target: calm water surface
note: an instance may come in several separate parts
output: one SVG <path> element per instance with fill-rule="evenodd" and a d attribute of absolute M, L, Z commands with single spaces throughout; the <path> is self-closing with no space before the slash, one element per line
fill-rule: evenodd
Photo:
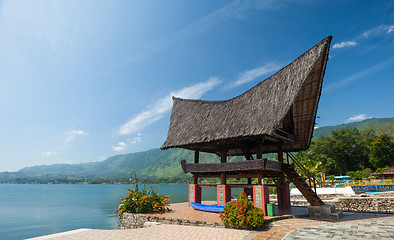
<path fill-rule="evenodd" d="M 66 231 L 82 228 L 105 229 L 118 229 L 117 215 L 112 212 L 117 208 L 120 198 L 126 195 L 127 191 L 126 188 L 132 185 L 45 185 L 23 184 L 0 184 L 0 240 L 22 239 L 29 238 Z M 179 184 L 181 185 L 157 184 L 159 185 L 147 185 L 148 190 L 151 186 L 158 189 L 158 194 L 162 194 L 171 195 L 171 203 L 183 202 L 187 202 L 188 185 Z M 203 188 L 202 196 L 203 200 L 216 200 L 216 188 Z"/>

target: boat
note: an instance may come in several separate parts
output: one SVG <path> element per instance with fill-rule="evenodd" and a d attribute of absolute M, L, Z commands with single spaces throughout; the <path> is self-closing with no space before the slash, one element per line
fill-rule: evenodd
<path fill-rule="evenodd" d="M 196 210 L 210 212 L 224 212 L 224 206 L 216 205 L 211 205 L 203 204 L 192 202 L 189 204 Z"/>

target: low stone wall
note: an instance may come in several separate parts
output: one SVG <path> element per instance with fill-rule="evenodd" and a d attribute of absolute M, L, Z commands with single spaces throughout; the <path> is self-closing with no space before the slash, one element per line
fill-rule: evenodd
<path fill-rule="evenodd" d="M 128 213 L 124 213 L 122 219 L 121 225 L 121 229 L 132 229 L 141 228 L 143 227 L 145 222 L 138 214 Z"/>
<path fill-rule="evenodd" d="M 356 196 L 350 197 L 342 197 L 331 199 L 325 199 L 321 197 L 325 203 L 331 205 L 335 205 L 337 210 L 348 211 L 371 212 L 390 213 L 394 213 L 394 192 L 387 192 L 383 193 L 369 194 L 364 194 Z M 297 197 L 294 199 L 292 195 L 291 200 L 291 206 L 310 206 L 309 202 L 304 198 L 304 199 Z M 270 203 L 278 204 L 276 199 L 270 199 Z"/>
<path fill-rule="evenodd" d="M 392 197 L 354 197 L 350 198 L 339 198 L 338 201 L 335 201 L 335 205 L 337 210 L 350 211 L 373 212 L 388 213 L 394 213 L 394 198 Z"/>
<path fill-rule="evenodd" d="M 152 216 L 140 214 L 126 213 L 123 214 L 123 219 L 121 225 L 121 229 L 131 229 L 140 228 L 144 227 L 144 223 L 147 222 L 160 222 L 166 224 L 191 225 L 194 226 L 222 227 L 224 227 L 225 226 L 221 223 L 210 222 L 198 221 L 181 219 L 177 219 L 161 217 Z"/>

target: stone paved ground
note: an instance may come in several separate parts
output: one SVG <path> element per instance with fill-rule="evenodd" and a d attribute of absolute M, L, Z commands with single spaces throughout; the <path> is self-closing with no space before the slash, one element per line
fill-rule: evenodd
<path fill-rule="evenodd" d="M 250 231 L 221 228 L 202 227 L 179 225 L 174 225 L 163 224 L 156 226 L 136 229 L 120 230 L 97 230 L 89 229 L 57 235 L 50 235 L 34 239 L 36 240 L 99 240 L 116 240 L 120 239 L 123 240 L 150 240 L 154 239 L 183 240 L 190 240 L 194 239 L 203 240 L 219 240 L 223 239 L 234 240 L 238 240 L 242 239 L 248 235 Z"/>
<path fill-rule="evenodd" d="M 302 228 L 289 233 L 282 239 L 289 240 L 296 240 L 337 239 L 351 239 L 355 240 L 360 239 L 368 239 L 385 240 L 394 239 L 394 219 L 390 220 L 367 221 L 359 222 L 354 222 L 338 224 L 333 224 L 318 226 L 314 226 Z"/>
<path fill-rule="evenodd" d="M 328 221 L 316 220 L 308 218 L 299 218 L 287 219 L 271 223 L 265 226 L 259 234 L 252 239 L 257 240 L 273 240 L 284 239 L 288 240 L 309 239 L 317 240 L 324 239 L 371 239 L 367 237 L 359 237 L 353 238 L 353 236 L 370 236 L 372 232 L 381 232 L 378 239 L 394 239 L 393 235 L 394 227 L 394 218 L 393 214 L 358 213 L 345 212 L 343 218 L 339 221 Z"/>
<path fill-rule="evenodd" d="M 218 239 L 271 240 L 285 239 L 286 240 L 311 239 L 315 240 L 324 239 L 394 239 L 394 214 L 359 213 L 345 212 L 343 217 L 339 222 L 316 220 L 308 218 L 296 218 L 280 220 L 267 224 L 259 231 L 249 231 L 220 228 L 202 227 L 179 225 L 170 225 L 164 224 L 147 228 L 124 230 L 101 230 L 85 229 L 37 238 L 35 240 L 45 240 L 49 239 L 58 240 L 83 240 L 104 239 L 108 240 L 119 239 L 139 239 L 143 240 L 150 239 L 196 239 L 200 240 L 209 239 L 215 240 Z"/>

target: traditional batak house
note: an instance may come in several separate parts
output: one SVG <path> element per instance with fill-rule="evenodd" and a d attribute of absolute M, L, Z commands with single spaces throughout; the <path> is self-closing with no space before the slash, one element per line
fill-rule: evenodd
<path fill-rule="evenodd" d="M 217 204 L 222 205 L 231 200 L 231 188 L 237 187 L 242 188 L 251 196 L 256 206 L 265 210 L 265 206 L 269 199 L 268 186 L 263 184 L 262 179 L 274 177 L 280 179 L 277 185 L 278 203 L 279 209 L 290 209 L 289 182 L 293 182 L 313 207 L 325 205 L 316 194 L 312 186 L 313 176 L 306 182 L 294 169 L 298 162 L 291 153 L 308 149 L 311 142 L 319 99 L 321 94 L 322 84 L 329 53 L 330 43 L 333 37 L 329 36 L 307 51 L 291 63 L 273 75 L 241 95 L 225 101 L 209 101 L 184 99 L 173 97 L 173 105 L 167 138 L 160 149 L 179 148 L 193 150 L 195 154 L 194 163 L 187 163 L 183 160 L 181 164 L 185 173 L 191 173 L 194 178 L 194 184 L 189 184 L 189 202 L 201 202 L 201 187 L 213 186 L 217 188 Z M 199 152 L 213 153 L 220 156 L 220 163 L 199 163 Z M 207 185 L 199 184 L 199 178 L 220 178 L 221 184 L 217 185 Z M 248 178 L 248 184 L 227 184 L 227 178 Z M 245 156 L 245 161 L 237 162 L 227 162 L 228 156 L 241 156 Z M 269 160 L 261 157 L 266 153 L 276 153 L 278 161 Z M 251 185 L 251 178 L 258 178 L 258 185 Z M 298 166 L 307 173 L 307 169 Z"/>

